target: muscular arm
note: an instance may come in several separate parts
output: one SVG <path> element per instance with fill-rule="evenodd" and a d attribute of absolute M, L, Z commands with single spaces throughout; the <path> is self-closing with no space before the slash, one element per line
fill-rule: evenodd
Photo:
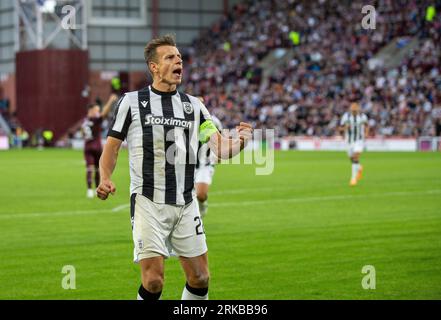
<path fill-rule="evenodd" d="M 102 155 L 100 159 L 99 167 L 100 173 L 100 184 L 97 189 L 97 196 L 102 200 L 107 200 L 109 193 L 113 194 L 117 191 L 111 179 L 112 175 L 116 165 L 119 151 L 122 141 L 118 139 L 112 137 L 108 137 L 107 141 L 104 147 Z"/>
<path fill-rule="evenodd" d="M 236 138 L 235 139 L 231 138 L 227 138 L 223 136 L 218 132 L 217 132 L 211 136 L 208 142 L 209 148 L 213 151 L 217 158 L 224 160 L 229 159 L 233 157 L 239 153 L 244 147 L 244 143 L 242 139 Z"/>

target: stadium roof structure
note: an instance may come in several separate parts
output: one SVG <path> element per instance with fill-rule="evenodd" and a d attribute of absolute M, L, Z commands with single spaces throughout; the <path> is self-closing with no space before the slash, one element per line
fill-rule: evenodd
<path fill-rule="evenodd" d="M 79 49 L 86 50 L 88 46 L 87 35 L 87 19 L 86 0 L 68 0 L 64 1 L 46 0 L 23 0 L 14 2 L 16 14 L 14 15 L 15 23 L 15 52 L 30 50 L 43 50 L 49 47 L 57 40 L 57 47 L 61 49 Z"/>

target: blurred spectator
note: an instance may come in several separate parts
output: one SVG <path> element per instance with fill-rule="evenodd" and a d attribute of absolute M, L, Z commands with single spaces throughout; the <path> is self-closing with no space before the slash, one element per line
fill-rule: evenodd
<path fill-rule="evenodd" d="M 44 145 L 45 147 L 49 147 L 52 146 L 53 142 L 53 137 L 54 135 L 52 131 L 50 130 L 45 130 L 42 132 L 42 136 L 44 141 Z"/>
<path fill-rule="evenodd" d="M 9 99 L 5 99 L 7 98 L 3 99 L 0 99 L 0 114 L 4 115 L 8 113 L 9 111 Z"/>
<path fill-rule="evenodd" d="M 435 136 L 440 137 L 441 137 L 441 117 L 435 120 Z"/>
<path fill-rule="evenodd" d="M 21 127 L 19 127 L 21 126 L 17 127 L 14 134 L 13 135 L 13 146 L 20 149 L 24 147 L 28 146 L 29 135 L 28 132 Z"/>

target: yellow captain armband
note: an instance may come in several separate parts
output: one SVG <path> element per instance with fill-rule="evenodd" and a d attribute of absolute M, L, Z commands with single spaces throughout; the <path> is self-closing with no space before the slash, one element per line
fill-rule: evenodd
<path fill-rule="evenodd" d="M 216 127 L 213 122 L 214 121 L 208 120 L 202 124 L 200 125 L 199 132 L 199 141 L 203 144 L 207 143 L 211 136 L 218 131 Z"/>

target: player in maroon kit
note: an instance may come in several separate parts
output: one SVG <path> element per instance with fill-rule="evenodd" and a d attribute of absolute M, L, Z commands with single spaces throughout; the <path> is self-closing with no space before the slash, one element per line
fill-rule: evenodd
<path fill-rule="evenodd" d="M 100 181 L 99 168 L 99 161 L 102 151 L 101 136 L 103 119 L 105 119 L 111 110 L 114 103 L 118 100 L 118 95 L 112 94 L 106 104 L 101 111 L 99 104 L 92 104 L 88 106 L 88 110 L 87 117 L 84 121 L 82 127 L 82 131 L 85 142 L 84 155 L 86 163 L 87 177 L 87 185 L 88 189 L 87 194 L 87 198 L 92 198 L 95 196 L 95 192 L 92 188 L 92 178 L 94 174 L 95 185 L 98 186 Z"/>

